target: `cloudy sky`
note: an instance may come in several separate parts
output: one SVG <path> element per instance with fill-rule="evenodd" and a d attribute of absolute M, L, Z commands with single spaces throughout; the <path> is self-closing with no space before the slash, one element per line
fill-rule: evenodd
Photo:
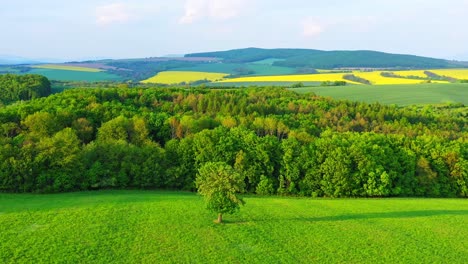
<path fill-rule="evenodd" d="M 0 0 L 0 28 L 3 37 L 0 43 L 0 54 L 37 58 L 59 58 L 68 60 L 98 58 L 144 57 L 249 47 L 276 48 L 281 47 L 332 50 L 375 50 L 397 53 L 413 54 L 451 59 L 468 59 L 468 0 L 236 0 L 35 0 Z"/>

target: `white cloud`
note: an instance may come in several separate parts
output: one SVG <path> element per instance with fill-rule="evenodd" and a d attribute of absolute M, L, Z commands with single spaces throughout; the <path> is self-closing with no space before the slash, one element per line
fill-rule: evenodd
<path fill-rule="evenodd" d="M 188 0 L 185 4 L 185 12 L 184 16 L 180 18 L 179 23 L 184 24 L 190 24 L 203 17 L 205 12 L 206 8 L 207 1 L 203 0 Z"/>
<path fill-rule="evenodd" d="M 229 0 L 186 0 L 184 8 L 184 14 L 179 20 L 179 24 L 191 24 L 206 18 L 214 20 L 222 21 L 232 19 L 240 15 L 243 10 L 246 6 L 247 0 L 235 0 L 237 1 Z"/>
<path fill-rule="evenodd" d="M 96 7 L 96 24 L 104 26 L 117 23 L 127 23 L 133 18 L 129 9 L 129 6 L 123 3 L 115 3 L 107 5 Z"/>
<path fill-rule="evenodd" d="M 324 32 L 324 28 L 323 24 L 311 18 L 308 18 L 304 20 L 302 24 L 302 35 L 309 38 L 318 36 Z"/>

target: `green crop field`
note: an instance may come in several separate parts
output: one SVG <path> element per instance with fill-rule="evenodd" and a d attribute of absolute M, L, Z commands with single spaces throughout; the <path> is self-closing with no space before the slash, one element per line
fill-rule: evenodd
<path fill-rule="evenodd" d="M 262 64 L 271 65 L 276 62 L 280 61 L 284 61 L 286 59 L 278 59 L 274 58 L 271 58 L 267 59 L 251 62 L 251 64 Z"/>
<path fill-rule="evenodd" d="M 194 67 L 183 68 L 171 69 L 177 71 L 187 71 L 210 72 L 216 72 L 221 73 L 236 74 L 236 69 L 246 69 L 254 71 L 254 75 L 276 75 L 291 74 L 295 72 L 294 68 L 282 67 L 274 66 L 266 64 L 244 64 L 238 63 L 240 64 L 232 63 L 212 63 L 208 64 L 200 64 Z"/>
<path fill-rule="evenodd" d="M 329 96 L 338 99 L 346 99 L 354 101 L 359 101 L 372 103 L 377 102 L 388 104 L 406 105 L 419 104 L 430 104 L 449 103 L 447 102 L 468 104 L 468 84 L 411 84 L 409 85 L 383 85 L 377 86 L 361 85 L 357 85 L 334 87 L 313 87 L 295 88 L 294 91 L 301 93 L 312 92 L 322 96 Z"/>
<path fill-rule="evenodd" d="M 299 82 L 291 82 L 285 81 L 286 82 L 274 81 L 269 82 L 268 81 L 264 82 L 216 82 L 204 84 L 207 86 L 212 87 L 253 87 L 251 86 L 266 87 L 272 86 L 277 87 L 290 87 Z M 305 86 L 318 86 L 322 83 L 320 82 L 300 82 Z"/>
<path fill-rule="evenodd" d="M 0 194 L 0 263 L 237 263 L 468 263 L 468 201 L 464 199 L 315 199 L 247 196 L 245 205 L 238 214 L 225 217 L 226 224 L 213 224 L 215 215 L 205 210 L 202 198 L 191 193 L 148 191 L 100 191 L 46 195 L 24 194 Z"/>
<path fill-rule="evenodd" d="M 90 72 L 71 70 L 49 69 L 36 68 L 26 72 L 29 74 L 38 74 L 46 76 L 49 80 L 72 81 L 86 81 L 90 82 L 97 81 L 117 81 L 121 80 L 121 77 L 103 71 L 97 72 Z"/>
<path fill-rule="evenodd" d="M 19 72 L 19 70 L 14 68 L 10 66 L 1 66 L 0 64 L 0 73 L 13 73 L 15 74 Z"/>

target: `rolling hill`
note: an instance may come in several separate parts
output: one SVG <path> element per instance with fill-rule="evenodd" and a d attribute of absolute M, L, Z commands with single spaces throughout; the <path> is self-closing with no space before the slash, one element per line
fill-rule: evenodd
<path fill-rule="evenodd" d="M 370 68 L 446 68 L 463 67 L 468 66 L 466 62 L 453 61 L 412 55 L 394 54 L 382 52 L 365 50 L 351 51 L 339 50 L 341 51 L 326 51 L 310 49 L 271 49 L 248 48 L 224 51 L 187 54 L 186 57 L 211 57 L 220 58 L 227 62 L 233 62 L 248 63 L 273 58 L 282 60 L 273 61 L 273 66 L 294 67 L 308 67 L 324 69 L 343 68 L 361 68 L 365 67 Z"/>
<path fill-rule="evenodd" d="M 52 80 L 73 81 L 86 81 L 90 82 L 97 81 L 120 80 L 137 82 L 149 79 L 161 72 L 171 71 L 209 73 L 222 73 L 230 78 L 252 76 L 268 76 L 324 73 L 323 71 L 345 72 L 358 69 L 364 71 L 385 69 L 390 71 L 397 70 L 456 69 L 468 68 L 468 62 L 455 61 L 410 55 L 394 54 L 376 51 L 328 51 L 309 49 L 274 49 L 247 48 L 234 50 L 187 54 L 183 57 L 158 57 L 96 60 L 80 62 L 57 63 L 50 65 L 32 62 L 28 65 L 8 66 L 0 66 L 0 73 L 37 73 L 39 72 Z M 101 72 L 92 74 L 80 74 L 85 68 Z M 43 68 L 47 66 L 47 71 Z"/>

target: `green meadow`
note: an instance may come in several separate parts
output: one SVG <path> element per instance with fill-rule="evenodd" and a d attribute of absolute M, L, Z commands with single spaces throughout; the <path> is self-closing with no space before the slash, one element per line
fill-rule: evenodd
<path fill-rule="evenodd" d="M 34 68 L 27 72 L 29 74 L 39 74 L 44 76 L 51 80 L 68 81 L 85 81 L 89 82 L 98 81 L 117 81 L 121 80 L 121 77 L 103 71 L 97 72 L 93 72 L 70 70 L 50 69 Z"/>
<path fill-rule="evenodd" d="M 245 196 L 246 205 L 238 214 L 225 216 L 226 224 L 214 224 L 215 215 L 204 209 L 203 199 L 194 193 L 150 191 L 99 191 L 43 195 L 29 194 L 0 194 L 0 263 L 237 263 L 468 263 L 468 199 L 318 199 Z"/>
<path fill-rule="evenodd" d="M 229 87 L 233 88 L 250 87 L 255 87 L 253 86 L 260 87 L 290 87 L 294 85 L 298 84 L 298 82 L 290 82 L 286 81 L 282 82 L 278 81 L 271 81 L 269 82 L 217 82 L 207 83 L 204 85 L 211 87 Z M 322 83 L 320 82 L 299 82 L 303 84 L 301 85 L 308 86 L 318 86 Z"/>
<path fill-rule="evenodd" d="M 409 105 L 418 104 L 460 103 L 468 105 L 468 84 L 437 84 L 434 83 L 430 84 L 389 85 L 357 85 L 329 87 L 311 87 L 295 88 L 291 90 L 302 93 L 312 92 L 321 96 L 329 96 L 336 99 L 345 99 L 353 101 L 367 102 L 370 103 L 378 102 L 386 104 Z"/>
<path fill-rule="evenodd" d="M 226 63 L 208 63 L 206 64 L 200 64 L 196 66 L 192 67 L 180 68 L 172 69 L 178 71 L 187 71 L 210 72 L 216 72 L 221 73 L 236 74 L 238 69 L 247 69 L 253 71 L 253 76 L 258 75 L 276 75 L 291 74 L 295 72 L 295 69 L 286 67 L 273 66 L 269 64 L 258 63 L 256 64 Z"/>

